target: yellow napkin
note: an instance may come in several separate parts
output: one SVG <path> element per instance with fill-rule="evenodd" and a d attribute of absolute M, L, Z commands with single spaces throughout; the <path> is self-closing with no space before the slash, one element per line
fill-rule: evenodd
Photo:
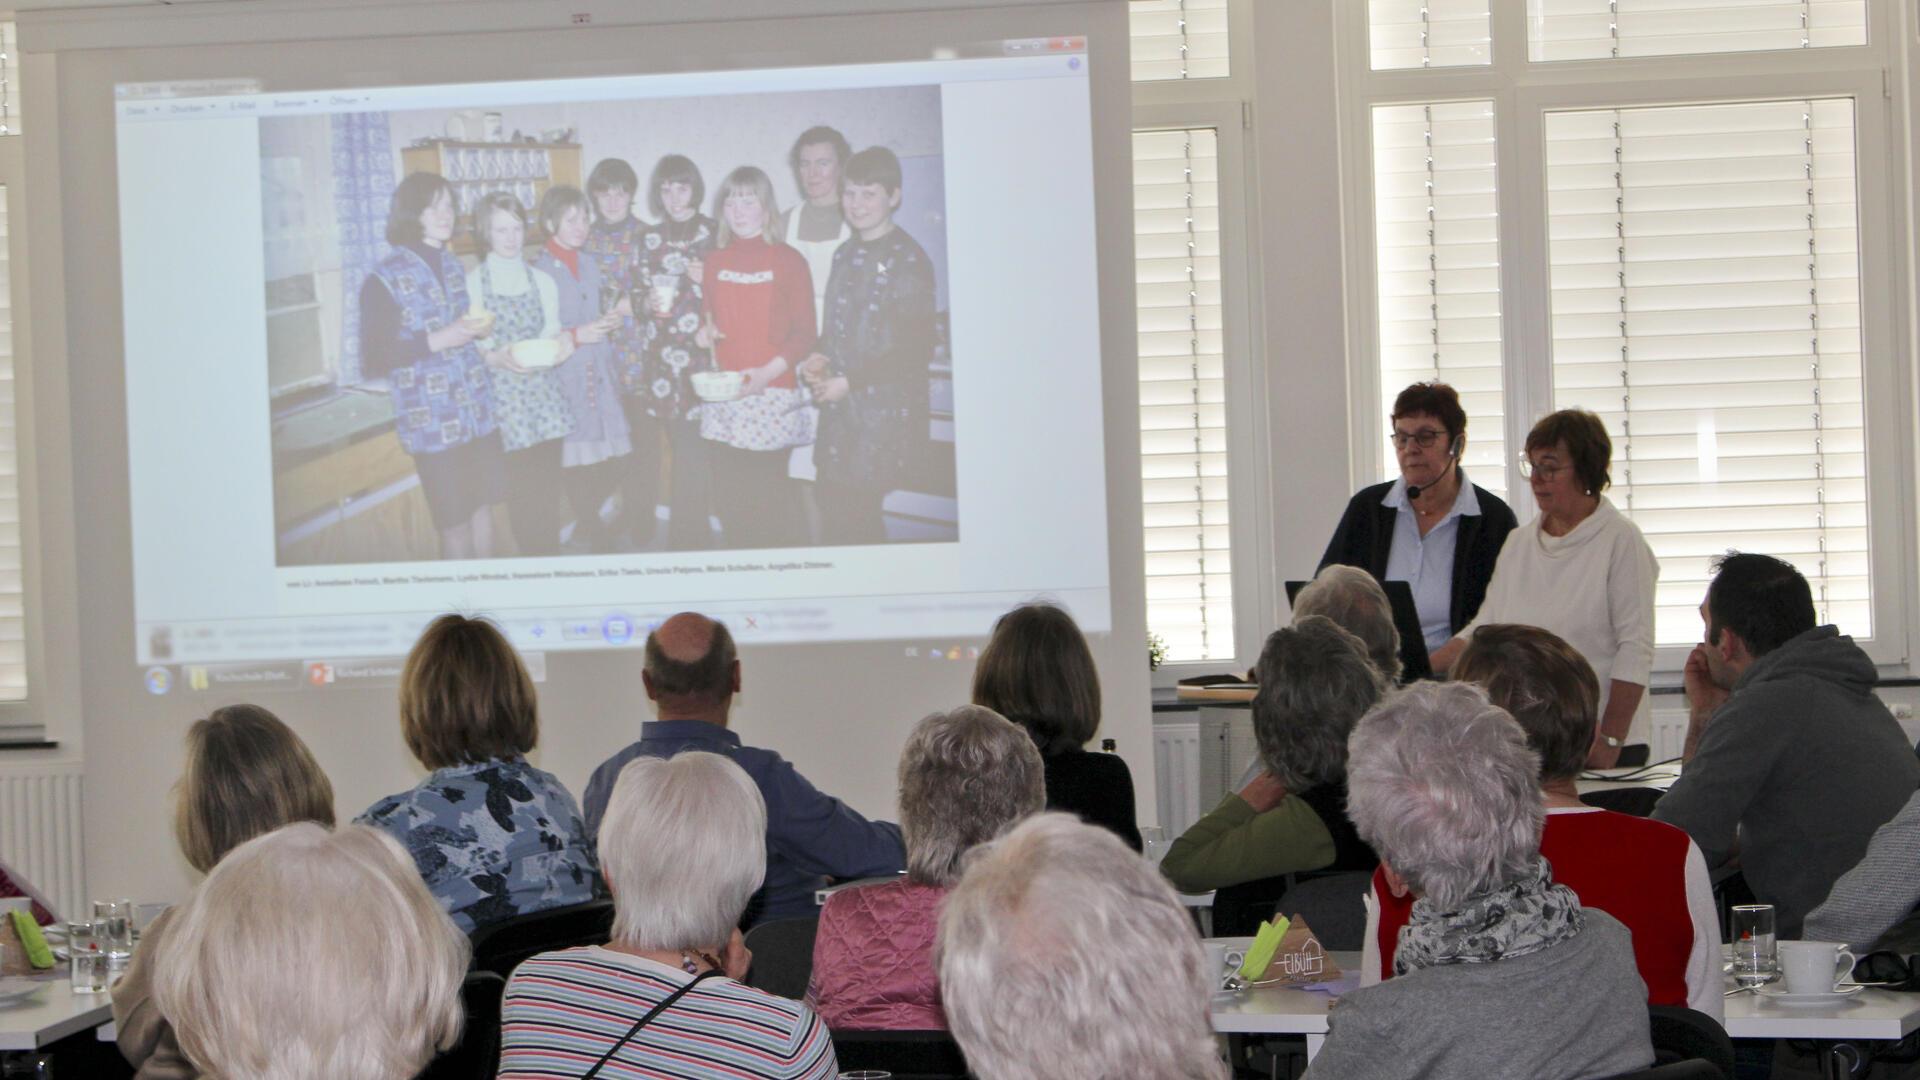
<path fill-rule="evenodd" d="M 29 911 L 9 911 L 13 927 L 26 952 L 29 963 L 33 968 L 42 970 L 54 968 L 55 958 L 40 929 Z"/>
<path fill-rule="evenodd" d="M 1254 940 L 1247 950 L 1238 973 L 1241 978 L 1249 982 L 1256 982 L 1264 977 L 1290 925 L 1290 920 L 1284 916 L 1276 915 L 1273 921 L 1262 924 L 1257 932 Z"/>

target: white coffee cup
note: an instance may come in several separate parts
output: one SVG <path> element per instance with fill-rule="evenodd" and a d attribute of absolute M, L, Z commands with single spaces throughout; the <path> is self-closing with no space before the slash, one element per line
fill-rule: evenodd
<path fill-rule="evenodd" d="M 1213 973 L 1213 985 L 1218 986 L 1228 974 L 1239 969 L 1245 958 L 1245 949 L 1236 947 L 1231 947 L 1224 942 L 1208 941 L 1202 943 L 1206 951 L 1206 966 L 1204 970 Z"/>
<path fill-rule="evenodd" d="M 1810 941 L 1783 941 L 1778 944 L 1779 959 L 1786 991 L 1793 994 L 1829 994 L 1835 992 L 1837 983 L 1850 974 L 1857 959 L 1842 943 Z"/>

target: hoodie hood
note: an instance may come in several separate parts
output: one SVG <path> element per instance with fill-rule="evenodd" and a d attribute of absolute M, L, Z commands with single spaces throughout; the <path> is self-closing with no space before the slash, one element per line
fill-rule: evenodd
<path fill-rule="evenodd" d="M 1878 682 L 1878 671 L 1871 659 L 1847 636 L 1840 634 L 1835 626 L 1825 625 L 1806 631 L 1755 661 L 1735 684 L 1736 691 L 1755 685 L 1792 679 L 1816 679 L 1856 694 L 1869 694 Z"/>

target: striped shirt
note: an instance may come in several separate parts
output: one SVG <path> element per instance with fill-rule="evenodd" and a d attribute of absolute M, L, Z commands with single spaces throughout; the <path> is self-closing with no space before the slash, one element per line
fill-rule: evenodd
<path fill-rule="evenodd" d="M 642 1016 L 692 977 L 683 971 L 640 957 L 593 945 L 542 954 L 523 963 L 511 976 L 504 1003 L 500 1079 L 582 1077 Z M 832 1080 L 838 1069 L 828 1030 L 807 1006 L 720 977 L 707 979 L 681 997 L 620 1048 L 598 1075 L 609 1080 L 640 1080 L 644 1078 L 764 1078 L 768 1080 Z"/>

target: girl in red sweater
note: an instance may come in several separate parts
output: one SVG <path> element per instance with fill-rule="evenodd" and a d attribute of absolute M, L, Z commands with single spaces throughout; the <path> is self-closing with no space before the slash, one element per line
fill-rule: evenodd
<path fill-rule="evenodd" d="M 713 501 L 729 548 L 779 547 L 805 543 L 805 528 L 797 487 L 787 469 L 792 447 L 813 442 L 816 414 L 797 387 L 792 369 L 810 354 L 816 335 L 811 274 L 800 253 L 765 233 L 777 213 L 771 182 L 762 170 L 750 166 L 736 169 L 718 186 L 714 213 L 719 222 L 717 248 L 705 259 L 703 347 L 711 347 L 719 369 L 744 372 L 745 379 L 737 399 L 702 405 L 701 435 L 712 442 Z"/>

